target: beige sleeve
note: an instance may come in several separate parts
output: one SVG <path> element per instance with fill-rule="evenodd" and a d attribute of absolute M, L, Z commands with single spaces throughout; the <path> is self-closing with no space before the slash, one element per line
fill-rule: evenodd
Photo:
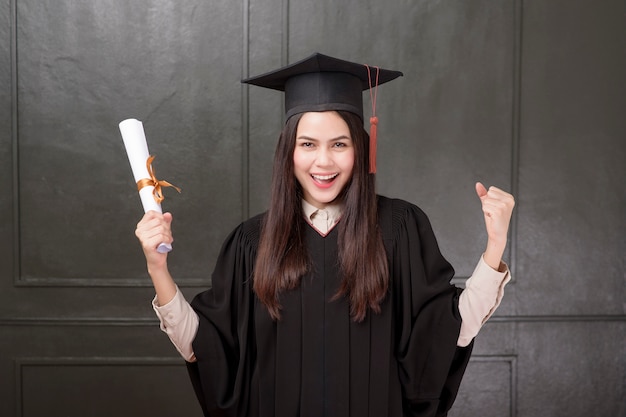
<path fill-rule="evenodd" d="M 184 359 L 189 362 L 195 362 L 196 360 L 192 347 L 192 343 L 197 332 L 199 320 L 197 314 L 186 300 L 177 286 L 176 294 L 172 300 L 163 306 L 159 306 L 157 297 L 155 296 L 152 302 L 153 309 L 160 321 L 160 329 L 167 334 L 174 345 Z"/>
<path fill-rule="evenodd" d="M 463 347 L 467 346 L 478 333 L 482 326 L 492 315 L 500 304 L 504 293 L 504 287 L 511 280 L 511 275 L 507 265 L 502 263 L 497 271 L 486 264 L 482 255 L 471 277 L 467 280 L 465 289 L 461 294 L 459 300 L 459 309 L 462 320 L 460 334 L 457 343 L 458 346 Z"/>

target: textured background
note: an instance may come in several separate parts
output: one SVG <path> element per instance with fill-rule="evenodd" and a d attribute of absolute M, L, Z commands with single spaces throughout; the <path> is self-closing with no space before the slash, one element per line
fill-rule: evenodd
<path fill-rule="evenodd" d="M 223 239 L 241 220 L 266 209 L 274 145 L 282 123 L 282 95 L 240 85 L 239 79 L 270 70 L 317 52 L 402 71 L 405 77 L 379 88 L 379 193 L 415 202 L 429 214 L 444 253 L 457 269 L 459 286 L 470 275 L 485 243 L 481 211 L 472 186 L 477 179 L 514 192 L 517 201 L 507 259 L 515 276 L 498 311 L 483 330 L 451 416 L 512 416 L 625 417 L 626 116 L 626 8 L 623 1 L 557 0 L 345 0 L 169 0 L 76 2 L 72 0 L 0 0 L 0 416 L 200 416 L 182 361 L 156 324 L 149 302 L 153 295 L 140 248 L 132 232 L 142 213 L 117 125 L 129 116 L 143 120 L 158 176 L 184 188 L 181 196 L 166 189 L 165 209 L 174 212 L 175 249 L 170 258 L 171 270 L 188 298 L 210 284 L 208 277 Z"/>

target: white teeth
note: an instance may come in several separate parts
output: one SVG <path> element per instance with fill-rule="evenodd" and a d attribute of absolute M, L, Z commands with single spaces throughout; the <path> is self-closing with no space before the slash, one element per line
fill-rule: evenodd
<path fill-rule="evenodd" d="M 329 175 L 312 175 L 312 177 L 318 180 L 329 180 L 334 178 L 339 174 L 337 173 Z"/>

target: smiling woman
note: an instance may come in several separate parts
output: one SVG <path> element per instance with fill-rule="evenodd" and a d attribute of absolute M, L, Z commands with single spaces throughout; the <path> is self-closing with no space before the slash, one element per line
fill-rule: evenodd
<path fill-rule="evenodd" d="M 372 141 L 363 126 L 362 92 L 399 77 L 401 72 L 378 69 L 314 53 L 310 58 L 244 82 L 285 92 L 286 121 L 275 151 L 269 210 L 240 224 L 225 241 L 212 276 L 212 288 L 197 295 L 189 305 L 167 270 L 167 255 L 155 251 L 160 242 L 172 242 L 171 214 L 147 213 L 135 230 L 142 245 L 156 293 L 154 306 L 163 328 L 186 361 L 202 411 L 208 416 L 445 416 L 452 405 L 471 353 L 473 338 L 499 304 L 510 272 L 501 261 L 513 205 L 512 196 L 494 187 L 475 186 L 483 207 L 488 237 L 487 247 L 464 291 L 449 284 L 455 271 L 441 254 L 426 214 L 412 203 L 376 195 Z"/>
<path fill-rule="evenodd" d="M 300 119 L 296 134 L 296 144 L 293 157 L 295 176 L 303 191 L 303 197 L 306 201 L 319 209 L 324 209 L 326 205 L 335 201 L 351 178 L 354 161 L 354 148 L 348 126 L 338 113 L 333 111 L 313 112 L 304 113 Z"/>

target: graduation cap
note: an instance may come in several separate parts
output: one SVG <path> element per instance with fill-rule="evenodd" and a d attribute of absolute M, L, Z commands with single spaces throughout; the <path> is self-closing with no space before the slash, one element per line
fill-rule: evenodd
<path fill-rule="evenodd" d="M 243 80 L 241 82 L 285 92 L 285 104 L 286 120 L 298 113 L 317 111 L 345 110 L 356 114 L 363 120 L 363 91 L 370 90 L 372 105 L 372 111 L 370 135 L 370 172 L 375 172 L 376 127 L 378 120 L 375 114 L 376 93 L 378 85 L 385 83 L 403 75 L 401 72 L 350 62 L 318 53 L 315 53 L 305 59 L 276 70 Z"/>

